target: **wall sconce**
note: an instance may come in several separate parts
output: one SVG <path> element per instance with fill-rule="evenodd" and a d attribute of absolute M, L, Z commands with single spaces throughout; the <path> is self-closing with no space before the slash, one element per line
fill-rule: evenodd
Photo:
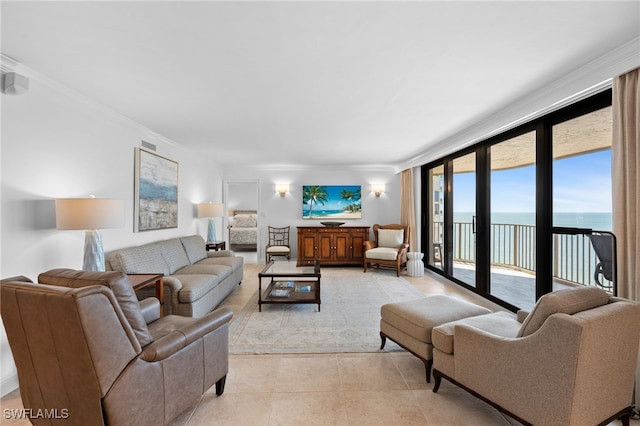
<path fill-rule="evenodd" d="M 207 202 L 209 203 L 201 203 L 197 205 L 197 214 L 198 218 L 209 218 L 207 236 L 207 242 L 216 242 L 216 228 L 214 218 L 218 217 L 222 217 L 224 212 L 224 205 L 220 203 Z"/>
<path fill-rule="evenodd" d="M 105 271 L 105 264 L 101 229 L 124 227 L 124 204 L 123 200 L 107 199 L 98 199 L 91 196 L 88 198 L 59 199 L 55 200 L 56 220 L 56 229 L 63 230 L 86 230 L 85 239 L 83 265 L 83 270 L 90 271 Z"/>
<path fill-rule="evenodd" d="M 279 184 L 276 184 L 276 192 L 280 194 L 280 196 L 284 198 L 285 196 L 289 191 L 289 184 L 287 183 L 283 183 Z"/>
<path fill-rule="evenodd" d="M 380 197 L 381 194 L 385 192 L 385 184 L 372 184 L 371 187 L 371 192 L 373 192 L 377 198 Z"/>

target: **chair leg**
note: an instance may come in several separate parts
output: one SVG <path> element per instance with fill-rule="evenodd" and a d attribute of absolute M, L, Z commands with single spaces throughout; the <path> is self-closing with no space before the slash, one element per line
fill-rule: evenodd
<path fill-rule="evenodd" d="M 224 376 L 216 382 L 216 394 L 219 396 L 223 394 L 225 386 L 226 380 L 226 375 Z"/>
<path fill-rule="evenodd" d="M 386 335 L 384 333 L 380 332 L 381 341 L 381 345 L 380 350 L 384 349 L 384 347 L 386 343 Z"/>

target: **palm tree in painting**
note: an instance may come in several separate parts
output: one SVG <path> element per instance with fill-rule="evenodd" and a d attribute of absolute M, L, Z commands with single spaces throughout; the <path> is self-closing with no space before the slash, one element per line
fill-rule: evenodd
<path fill-rule="evenodd" d="M 342 190 L 340 194 L 340 199 L 342 199 L 350 203 L 353 198 L 354 197 L 354 193 L 352 191 L 348 190 Z M 348 211 L 353 211 L 352 209 L 352 205 L 350 204 L 346 207 Z"/>
<path fill-rule="evenodd" d="M 309 218 L 312 218 L 313 206 L 318 204 L 323 205 L 328 201 L 328 194 L 325 187 L 321 186 L 305 186 L 303 193 L 303 203 L 309 205 Z"/>
<path fill-rule="evenodd" d="M 346 210 L 354 213 L 360 211 L 360 205 L 359 201 L 361 197 L 361 193 L 359 189 L 355 192 L 348 190 L 343 190 L 340 195 L 340 198 L 348 202 L 349 203 Z"/>

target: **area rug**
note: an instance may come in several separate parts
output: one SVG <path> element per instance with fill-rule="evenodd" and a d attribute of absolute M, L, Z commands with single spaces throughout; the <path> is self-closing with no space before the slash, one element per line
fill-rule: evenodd
<path fill-rule="evenodd" d="M 317 311 L 318 306 L 314 304 L 278 305 L 262 305 L 262 312 L 258 312 L 258 290 L 235 317 L 230 325 L 230 354 L 309 353 L 373 352 L 379 351 L 380 343 L 379 330 L 380 308 L 383 304 L 420 298 L 426 296 L 401 277 L 396 277 L 394 272 L 376 270 L 365 273 L 361 270 L 337 269 L 326 268 L 322 270 L 321 287 L 321 312 Z M 384 351 L 400 350 L 400 348 L 388 339 Z"/>

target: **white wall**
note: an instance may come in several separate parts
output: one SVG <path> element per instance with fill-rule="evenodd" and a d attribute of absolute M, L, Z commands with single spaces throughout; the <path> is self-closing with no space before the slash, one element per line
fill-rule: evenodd
<path fill-rule="evenodd" d="M 98 197 L 124 199 L 127 214 L 124 228 L 103 230 L 105 251 L 173 237 L 197 233 L 206 236 L 206 221 L 195 218 L 195 203 L 209 200 L 222 201 L 222 177 L 219 165 L 197 153 L 187 151 L 141 127 L 46 80 L 31 79 L 29 92 L 20 96 L 1 95 L 2 118 L 1 147 L 1 249 L 0 277 L 24 275 L 36 281 L 39 272 L 58 267 L 82 268 L 84 231 L 59 231 L 55 229 L 54 199 L 61 197 L 84 197 L 94 193 Z M 157 145 L 157 153 L 179 162 L 179 228 L 133 233 L 134 179 L 134 150 L 143 139 Z M 0 393 L 4 395 L 17 387 L 17 377 L 3 327 L 0 331 Z"/>
<path fill-rule="evenodd" d="M 226 204 L 228 209 L 237 210 L 257 210 L 258 206 L 258 189 L 255 182 L 249 182 L 243 181 L 241 182 L 228 182 L 228 188 Z"/>
<path fill-rule="evenodd" d="M 302 220 L 302 185 L 362 185 L 362 220 L 345 220 L 346 225 L 358 226 L 362 225 L 371 226 L 375 224 L 400 223 L 400 176 L 391 167 L 366 170 L 346 167 L 305 168 L 305 167 L 282 170 L 251 168 L 236 168 L 223 170 L 225 180 L 255 179 L 259 181 L 260 202 L 258 223 L 260 230 L 260 239 L 258 247 L 258 258 L 264 261 L 264 246 L 267 240 L 267 226 L 291 226 L 292 258 L 297 258 L 297 226 L 320 225 L 320 220 Z M 377 199 L 370 191 L 371 183 L 386 183 L 386 192 Z M 290 183 L 290 192 L 283 199 L 275 190 L 275 183 Z"/>

